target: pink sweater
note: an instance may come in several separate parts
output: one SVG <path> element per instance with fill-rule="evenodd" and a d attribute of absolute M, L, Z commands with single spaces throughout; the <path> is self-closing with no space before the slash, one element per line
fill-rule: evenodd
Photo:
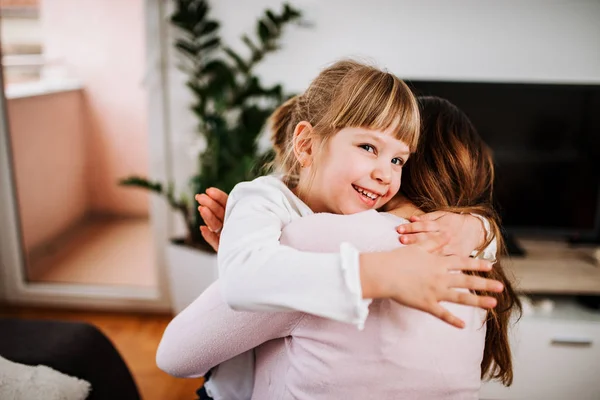
<path fill-rule="evenodd" d="M 198 376 L 226 360 L 255 347 L 256 360 L 253 399 L 468 399 L 477 399 L 480 385 L 480 369 L 485 337 L 484 310 L 450 304 L 444 305 L 466 322 L 466 328 L 462 330 L 452 327 L 427 314 L 387 300 L 373 302 L 363 331 L 351 325 L 297 312 L 266 313 L 233 311 L 223 302 L 217 281 L 191 305 L 174 319 L 166 330 L 157 354 L 157 362 L 162 369 L 176 376 Z M 341 242 L 351 242 L 361 251 L 381 251 L 400 246 L 394 227 L 406 221 L 393 216 L 370 211 L 350 216 L 319 214 L 302 218 L 288 225 L 280 241 L 301 250 L 337 251 Z"/>

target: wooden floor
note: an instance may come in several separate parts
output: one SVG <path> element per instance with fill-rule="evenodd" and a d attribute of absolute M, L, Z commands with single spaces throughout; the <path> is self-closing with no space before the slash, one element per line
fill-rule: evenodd
<path fill-rule="evenodd" d="M 187 399 L 192 400 L 196 398 L 195 391 L 202 383 L 201 379 L 180 379 L 172 377 L 158 369 L 155 363 L 155 353 L 163 332 L 172 317 L 168 315 L 156 315 L 53 310 L 25 308 L 11 308 L 0 305 L 0 317 L 8 316 L 29 319 L 50 319 L 72 321 L 82 321 L 90 323 L 97 327 L 110 339 L 121 354 L 133 375 L 143 400 L 156 400 Z"/>

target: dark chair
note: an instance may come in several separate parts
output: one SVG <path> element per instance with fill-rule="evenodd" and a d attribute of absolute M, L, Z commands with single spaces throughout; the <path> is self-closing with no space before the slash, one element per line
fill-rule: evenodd
<path fill-rule="evenodd" d="M 140 396 L 134 380 L 127 366 L 119 353 L 110 341 L 99 329 L 87 323 L 55 321 L 10 319 L 0 318 L 0 355 L 11 361 L 32 366 L 45 365 L 65 374 L 89 381 L 92 388 L 87 400 L 106 400 L 111 399 L 140 400 Z"/>

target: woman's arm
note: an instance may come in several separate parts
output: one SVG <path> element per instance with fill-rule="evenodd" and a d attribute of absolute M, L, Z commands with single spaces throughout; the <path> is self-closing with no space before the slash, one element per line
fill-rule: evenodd
<path fill-rule="evenodd" d="M 461 214 L 444 211 L 436 211 L 426 214 L 410 218 L 411 223 L 398 226 L 397 230 L 401 235 L 400 239 L 403 244 L 410 245 L 422 245 L 427 242 L 433 237 L 437 238 L 441 236 L 447 239 L 436 251 L 437 254 L 446 255 L 476 256 L 487 261 L 496 262 L 497 242 L 495 236 L 491 241 L 482 251 L 478 251 L 487 240 L 490 234 L 490 226 L 486 218 L 475 214 Z"/>
<path fill-rule="evenodd" d="M 229 308 L 221 297 L 218 280 L 206 290 L 190 305 L 175 317 L 166 328 L 157 351 L 156 362 L 159 368 L 173 376 L 182 377 L 196 377 L 204 375 L 208 370 L 221 363 L 272 339 L 288 336 L 301 317 L 302 313 L 288 313 L 237 312 Z"/>

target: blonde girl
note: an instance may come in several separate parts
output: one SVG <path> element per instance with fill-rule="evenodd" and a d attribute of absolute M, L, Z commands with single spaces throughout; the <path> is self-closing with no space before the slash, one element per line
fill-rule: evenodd
<path fill-rule="evenodd" d="M 322 71 L 305 92 L 282 105 L 270 119 L 279 176 L 268 176 L 236 185 L 229 196 L 218 255 L 221 286 L 224 299 L 233 309 L 253 311 L 299 311 L 360 326 L 364 324 L 371 299 L 389 298 L 427 312 L 457 326 L 462 324 L 438 303 L 444 301 L 489 308 L 496 304 L 494 297 L 459 294 L 455 289 L 502 291 L 502 285 L 498 281 L 448 272 L 452 270 L 491 270 L 490 262 L 460 256 L 434 257 L 424 251 L 417 257 L 411 255 L 409 264 L 402 261 L 407 249 L 396 249 L 384 252 L 360 253 L 349 243 L 342 244 L 338 252 L 323 254 L 299 251 L 279 243 L 283 227 L 298 218 L 315 213 L 352 214 L 384 206 L 399 190 L 403 166 L 417 146 L 420 127 L 418 104 L 408 87 L 394 75 L 353 61 L 340 61 Z M 471 250 L 479 247 L 486 238 L 479 218 L 465 215 L 465 230 L 475 232 Z"/>

